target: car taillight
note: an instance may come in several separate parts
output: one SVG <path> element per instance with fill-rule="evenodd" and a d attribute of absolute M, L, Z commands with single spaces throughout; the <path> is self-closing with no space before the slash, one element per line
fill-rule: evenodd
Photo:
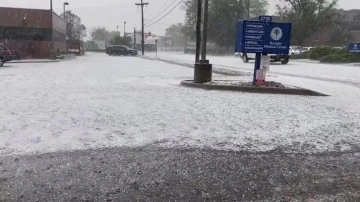
<path fill-rule="evenodd" d="M 11 55 L 12 53 L 12 51 L 10 50 L 5 50 L 5 54 L 6 53 Z"/>

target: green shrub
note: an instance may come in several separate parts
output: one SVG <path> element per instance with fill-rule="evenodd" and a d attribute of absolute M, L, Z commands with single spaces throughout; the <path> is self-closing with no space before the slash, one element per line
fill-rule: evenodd
<path fill-rule="evenodd" d="M 320 62 L 327 63 L 356 63 L 360 62 L 360 54 L 342 53 L 336 53 L 334 54 L 330 54 L 332 55 L 325 56 L 321 58 Z"/>
<path fill-rule="evenodd" d="M 292 60 L 293 59 L 309 59 L 310 55 L 310 52 L 312 51 L 308 51 L 300 54 L 295 54 L 290 56 Z"/>
<path fill-rule="evenodd" d="M 348 63 L 349 59 L 348 59 L 347 55 L 333 54 L 332 55 L 328 55 L 321 58 L 320 61 L 320 62 L 325 63 Z"/>
<path fill-rule="evenodd" d="M 347 50 L 345 49 L 338 49 L 330 47 L 319 47 L 312 49 L 310 52 L 309 58 L 313 60 L 319 60 L 327 56 L 332 55 L 343 55 L 347 54 Z"/>
<path fill-rule="evenodd" d="M 360 63 L 360 54 L 356 54 L 348 53 L 348 49 L 340 49 L 329 47 L 318 47 L 311 49 L 311 50 L 301 54 L 297 55 L 291 55 L 291 59 L 305 59 L 320 60 L 320 62 L 327 63 Z"/>

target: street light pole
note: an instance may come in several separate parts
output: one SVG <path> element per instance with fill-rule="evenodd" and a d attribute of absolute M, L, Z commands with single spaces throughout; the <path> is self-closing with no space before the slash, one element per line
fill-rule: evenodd
<path fill-rule="evenodd" d="M 63 7 L 64 20 L 66 21 L 66 6 L 70 5 L 69 4 L 68 2 L 64 2 Z"/>
<path fill-rule="evenodd" d="M 126 35 L 126 20 L 124 23 L 124 38 Z"/>
<path fill-rule="evenodd" d="M 50 11 L 51 27 L 51 36 L 50 41 L 51 39 L 50 46 L 50 59 L 56 59 L 56 55 L 54 55 L 54 33 L 53 28 L 54 30 L 53 19 L 53 2 L 54 1 L 50 0 Z"/>
<path fill-rule="evenodd" d="M 70 5 L 69 4 L 68 2 L 64 2 L 63 5 L 63 18 L 66 24 L 66 31 L 65 35 L 66 41 L 68 39 L 67 32 L 67 27 L 68 25 L 66 17 L 66 6 Z"/>

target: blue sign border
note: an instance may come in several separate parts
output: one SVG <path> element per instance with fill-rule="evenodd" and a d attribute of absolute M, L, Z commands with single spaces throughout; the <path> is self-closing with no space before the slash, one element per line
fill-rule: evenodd
<path fill-rule="evenodd" d="M 289 54 L 289 50 L 291 37 L 291 33 L 292 27 L 291 23 L 279 23 L 273 22 L 255 21 L 251 21 L 246 20 L 242 21 L 238 21 L 236 28 L 236 41 L 235 50 L 236 52 L 251 53 L 276 54 L 282 54 L 286 55 Z M 277 32 L 277 34 L 273 33 Z"/>

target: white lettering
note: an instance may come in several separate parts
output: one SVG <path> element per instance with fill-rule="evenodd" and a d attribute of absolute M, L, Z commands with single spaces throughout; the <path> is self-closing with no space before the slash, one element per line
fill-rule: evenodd
<path fill-rule="evenodd" d="M 257 36 L 248 35 L 247 34 L 246 39 L 261 40 L 262 36 Z"/>
<path fill-rule="evenodd" d="M 246 33 L 259 34 L 264 34 L 264 31 L 260 30 L 246 30 Z"/>
<path fill-rule="evenodd" d="M 245 46 L 245 49 L 256 50 L 263 50 L 263 48 L 261 47 L 253 47 Z"/>
<path fill-rule="evenodd" d="M 270 42 L 270 45 L 274 45 L 281 46 L 283 44 L 280 42 Z"/>
<path fill-rule="evenodd" d="M 265 27 L 263 25 L 259 24 L 246 24 L 246 27 L 253 28 L 257 28 L 262 29 Z"/>
<path fill-rule="evenodd" d="M 258 42 L 254 41 L 246 41 L 245 44 L 250 45 L 259 45 Z"/>

